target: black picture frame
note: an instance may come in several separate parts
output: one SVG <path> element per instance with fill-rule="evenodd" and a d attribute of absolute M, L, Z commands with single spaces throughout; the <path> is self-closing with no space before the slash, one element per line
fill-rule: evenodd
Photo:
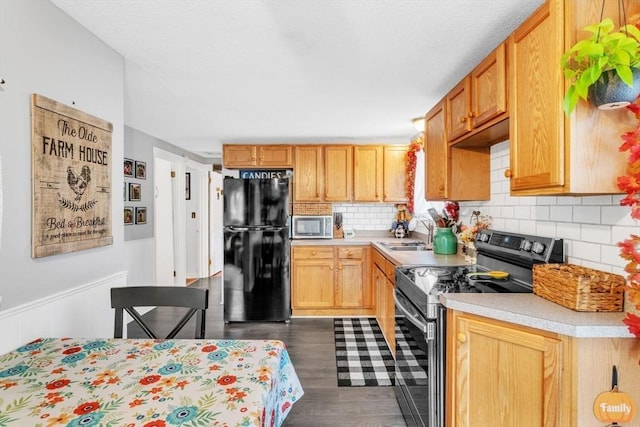
<path fill-rule="evenodd" d="M 124 207 L 124 224 L 126 225 L 130 225 L 134 224 L 134 208 L 132 207 Z"/>
<path fill-rule="evenodd" d="M 133 177 L 134 175 L 134 162 L 132 159 L 124 158 L 123 167 L 123 172 L 125 177 Z"/>
<path fill-rule="evenodd" d="M 146 224 L 147 222 L 147 208 L 145 207 L 136 207 L 135 210 L 135 223 L 138 224 Z"/>
<path fill-rule="evenodd" d="M 191 173 L 187 172 L 185 174 L 185 199 L 187 200 L 191 200 Z"/>
<path fill-rule="evenodd" d="M 135 178 L 140 179 L 146 179 L 146 162 L 139 161 L 135 161 Z"/>
<path fill-rule="evenodd" d="M 129 201 L 141 201 L 141 184 L 137 183 L 129 183 Z"/>

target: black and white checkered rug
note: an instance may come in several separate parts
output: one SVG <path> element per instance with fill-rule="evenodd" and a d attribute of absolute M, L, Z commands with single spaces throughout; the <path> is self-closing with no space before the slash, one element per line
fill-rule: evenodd
<path fill-rule="evenodd" d="M 346 318 L 344 319 L 334 319 L 334 332 L 338 382 L 338 386 L 389 386 L 394 385 L 396 372 L 401 375 L 406 383 L 410 385 L 425 385 L 427 380 L 426 371 L 426 355 L 420 350 L 401 319 L 396 320 L 396 351 L 400 352 L 397 366 L 376 320 L 372 318 Z"/>
<path fill-rule="evenodd" d="M 372 318 L 346 318 L 344 319 L 334 319 L 334 332 L 338 382 L 338 386 L 389 386 L 394 384 L 395 363 L 392 354 L 387 345 L 381 330 L 376 320 Z"/>

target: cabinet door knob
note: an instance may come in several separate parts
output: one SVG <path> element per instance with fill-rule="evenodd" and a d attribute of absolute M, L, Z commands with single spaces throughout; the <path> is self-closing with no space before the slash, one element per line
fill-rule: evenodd
<path fill-rule="evenodd" d="M 458 342 L 462 343 L 466 342 L 467 337 L 466 336 L 464 333 L 459 333 L 458 332 L 457 337 Z"/>
<path fill-rule="evenodd" d="M 312 251 L 312 255 L 316 255 L 316 251 Z"/>
<path fill-rule="evenodd" d="M 460 123 L 465 123 L 467 119 L 467 117 L 464 117 L 464 116 L 460 118 Z"/>
<path fill-rule="evenodd" d="M 504 177 L 506 178 L 510 178 L 512 177 L 512 173 L 510 168 L 506 168 L 508 169 L 505 169 L 504 173 Z"/>

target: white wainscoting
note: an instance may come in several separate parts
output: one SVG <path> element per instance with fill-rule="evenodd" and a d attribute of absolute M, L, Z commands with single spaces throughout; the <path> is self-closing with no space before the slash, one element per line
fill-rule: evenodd
<path fill-rule="evenodd" d="M 127 272 L 121 272 L 88 284 L 84 285 L 4 311 L 0 311 L 0 354 L 10 351 L 25 343 L 41 337 L 74 337 L 105 338 L 113 336 L 114 315 L 110 305 L 110 288 L 117 286 L 127 286 Z"/>

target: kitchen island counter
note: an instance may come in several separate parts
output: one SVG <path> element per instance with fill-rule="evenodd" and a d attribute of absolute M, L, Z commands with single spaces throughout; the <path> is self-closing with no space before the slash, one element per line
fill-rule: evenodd
<path fill-rule="evenodd" d="M 447 308 L 498 320 L 578 338 L 634 338 L 622 321 L 625 316 L 624 312 L 608 313 L 580 312 L 569 309 L 533 294 L 484 294 L 459 293 L 455 294 L 441 294 L 440 299 L 441 303 Z"/>

